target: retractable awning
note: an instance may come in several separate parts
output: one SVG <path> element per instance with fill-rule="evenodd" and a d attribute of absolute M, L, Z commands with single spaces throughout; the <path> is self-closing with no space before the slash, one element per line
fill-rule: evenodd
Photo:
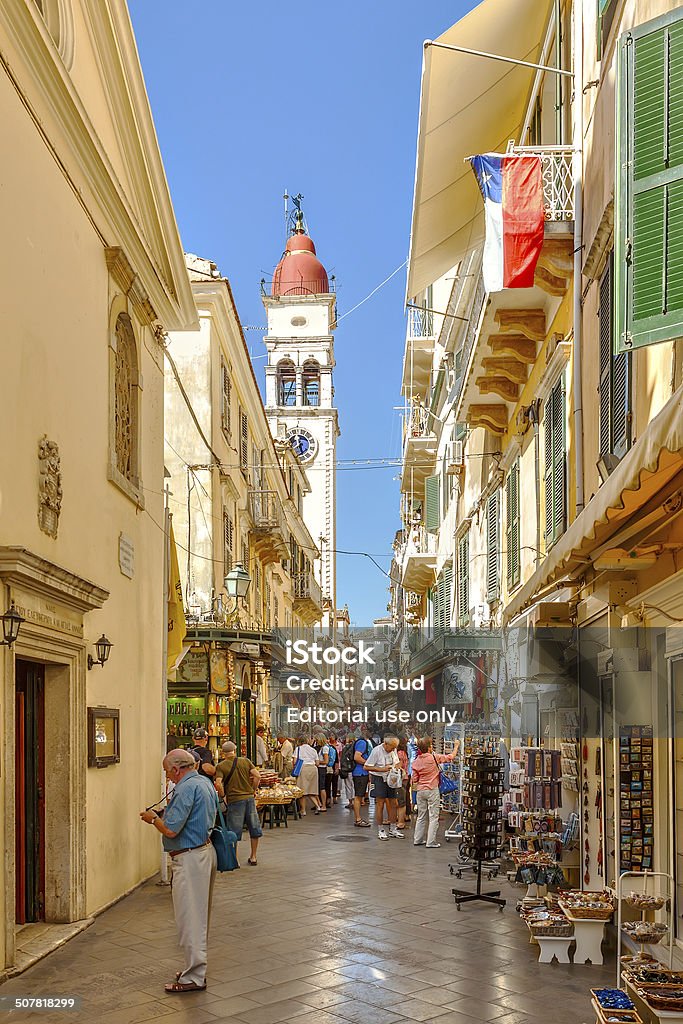
<path fill-rule="evenodd" d="M 648 426 L 614 471 L 554 546 L 539 568 L 504 610 L 506 622 L 510 623 L 536 599 L 536 595 L 547 586 L 574 573 L 636 513 L 658 495 L 667 484 L 683 471 L 683 385 L 675 393 Z"/>
<path fill-rule="evenodd" d="M 532 69 L 428 46 L 424 53 L 417 148 L 415 186 L 408 272 L 407 296 L 416 296 L 450 269 L 483 239 L 483 205 L 475 178 L 464 158 L 475 154 L 504 151 L 510 138 L 518 143 L 536 72 Z M 534 63 L 539 62 L 551 12 L 552 0 L 486 0 L 434 41 L 467 47 Z"/>

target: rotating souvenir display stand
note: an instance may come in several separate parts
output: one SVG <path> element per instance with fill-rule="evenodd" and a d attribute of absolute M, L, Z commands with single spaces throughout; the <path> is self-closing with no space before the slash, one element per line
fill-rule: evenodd
<path fill-rule="evenodd" d="M 500 813 L 503 792 L 504 758 L 485 753 L 467 756 L 462 785 L 462 846 L 476 865 L 477 886 L 475 893 L 459 889 L 452 889 L 458 911 L 462 903 L 480 901 L 495 904 L 502 910 L 506 903 L 505 899 L 500 898 L 500 891 L 482 893 L 481 887 L 483 864 L 497 859 L 500 842 Z"/>

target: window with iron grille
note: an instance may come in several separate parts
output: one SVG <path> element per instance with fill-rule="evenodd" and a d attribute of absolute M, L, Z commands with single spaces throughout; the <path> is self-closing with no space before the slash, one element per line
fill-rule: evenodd
<path fill-rule="evenodd" d="M 520 463 L 519 458 L 511 466 L 506 482 L 506 572 L 507 587 L 510 591 L 519 584 L 521 560 L 520 540 L 519 491 Z"/>
<path fill-rule="evenodd" d="M 468 626 L 470 616 L 469 603 L 469 529 L 458 539 L 457 554 L 457 621 L 459 626 Z"/>
<path fill-rule="evenodd" d="M 223 516 L 224 554 L 224 575 L 226 575 L 231 571 L 233 563 L 234 524 L 232 517 L 227 509 L 223 509 Z"/>
<path fill-rule="evenodd" d="M 487 559 L 486 563 L 487 579 L 487 602 L 498 601 L 500 594 L 500 534 L 499 511 L 499 491 L 497 489 L 487 500 L 486 509 Z"/>
<path fill-rule="evenodd" d="M 627 352 L 614 352 L 613 285 L 614 267 L 613 254 L 611 252 L 599 284 L 599 350 L 600 370 L 599 393 L 599 452 L 602 457 L 613 455 L 620 459 L 629 450 L 631 439 L 631 354 Z"/>
<path fill-rule="evenodd" d="M 222 430 L 229 440 L 231 436 L 231 394 L 232 386 L 229 372 L 227 364 L 223 358 L 221 358 L 221 422 Z"/>
<path fill-rule="evenodd" d="M 567 488 L 566 469 L 565 408 L 565 390 L 563 375 L 550 392 L 546 401 L 544 410 L 545 444 L 545 525 L 544 535 L 547 547 L 556 542 L 566 528 L 566 492 Z"/>

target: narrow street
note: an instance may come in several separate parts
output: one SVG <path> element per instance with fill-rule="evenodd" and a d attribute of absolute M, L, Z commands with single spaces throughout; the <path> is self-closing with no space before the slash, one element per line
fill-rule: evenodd
<path fill-rule="evenodd" d="M 163 1017 L 178 1023 L 233 1019 L 248 1024 L 276 1024 L 296 1018 L 298 1024 L 393 1024 L 402 1020 L 456 1024 L 494 1021 L 506 1024 L 568 1024 L 593 1020 L 588 988 L 613 983 L 613 967 L 538 965 L 538 948 L 529 944 L 527 931 L 514 909 L 521 888 L 497 878 L 508 903 L 503 912 L 483 904 L 470 904 L 457 913 L 449 891 L 454 883 L 447 867 L 455 852 L 452 842 L 432 851 L 413 847 L 410 829 L 404 841 L 377 842 L 375 830 L 353 830 L 349 813 L 337 807 L 325 817 L 306 817 L 284 829 L 265 830 L 256 870 L 246 867 L 246 843 L 241 843 L 242 869 L 218 877 L 214 900 L 207 992 L 180 996 L 164 994 L 163 986 L 181 965 L 169 891 L 151 881 L 99 917 L 91 928 L 2 988 L 2 995 L 77 995 L 83 998 L 81 1010 L 69 1013 L 10 1012 L 6 1017 L 41 1021 L 96 1020 L 102 1024 L 134 1024 Z"/>

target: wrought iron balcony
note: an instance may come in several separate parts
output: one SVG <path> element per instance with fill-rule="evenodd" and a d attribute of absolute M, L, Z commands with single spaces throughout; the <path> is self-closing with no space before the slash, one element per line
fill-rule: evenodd
<path fill-rule="evenodd" d="M 254 531 L 270 531 L 279 527 L 282 520 L 282 511 L 280 501 L 276 492 L 263 490 L 250 490 L 248 495 L 249 509 Z"/>
<path fill-rule="evenodd" d="M 300 572 L 292 574 L 294 605 L 295 612 L 301 616 L 306 624 L 312 624 L 321 618 L 323 607 L 323 600 L 320 586 L 311 571 L 307 572 Z"/>
<path fill-rule="evenodd" d="M 408 337 L 411 339 L 434 338 L 434 314 L 431 310 L 415 308 L 410 307 L 408 311 Z"/>
<path fill-rule="evenodd" d="M 541 146 L 537 147 L 511 146 L 507 151 L 512 155 L 537 156 L 541 158 L 545 213 L 546 221 L 574 221 L 574 190 L 572 160 L 574 151 L 571 146 Z"/>

